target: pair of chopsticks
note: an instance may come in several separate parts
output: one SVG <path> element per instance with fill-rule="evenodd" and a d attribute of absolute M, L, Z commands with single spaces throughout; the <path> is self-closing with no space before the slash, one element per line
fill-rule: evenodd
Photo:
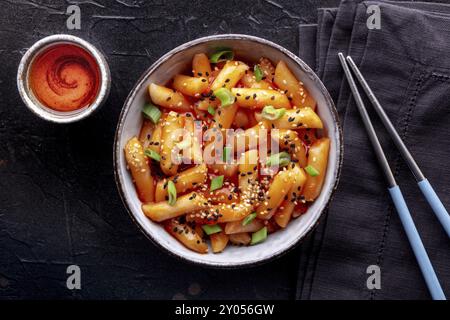
<path fill-rule="evenodd" d="M 339 59 L 343 68 L 358 109 L 379 163 L 387 180 L 390 194 L 418 263 L 426 283 L 433 299 L 438 300 L 446 300 L 444 293 L 413 221 L 410 213 L 401 191 L 396 181 L 379 141 L 366 108 L 359 93 L 357 86 L 350 70 L 351 68 L 377 113 L 393 141 L 412 172 L 416 180 L 421 191 L 448 235 L 450 238 L 450 216 L 429 182 L 425 177 L 400 137 L 392 123 L 358 68 L 350 56 L 345 59 L 343 53 L 338 53 Z"/>

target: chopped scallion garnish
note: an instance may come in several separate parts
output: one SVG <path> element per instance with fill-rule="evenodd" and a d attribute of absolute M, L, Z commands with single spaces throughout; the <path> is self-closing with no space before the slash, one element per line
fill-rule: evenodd
<path fill-rule="evenodd" d="M 177 191 L 175 185 L 173 181 L 169 180 L 167 186 L 168 194 L 169 198 L 168 201 L 169 205 L 173 206 L 176 203 L 177 199 Z"/>
<path fill-rule="evenodd" d="M 231 91 L 226 88 L 221 88 L 214 91 L 214 96 L 216 96 L 221 102 L 221 106 L 227 106 L 233 104 L 235 101 L 235 97 L 231 92 Z"/>
<path fill-rule="evenodd" d="M 290 156 L 287 152 L 282 152 L 280 153 L 271 155 L 268 159 L 266 163 L 267 166 L 270 167 L 276 166 L 281 167 L 287 166 L 291 161 Z"/>
<path fill-rule="evenodd" d="M 209 114 L 210 113 L 213 117 L 215 115 L 215 111 L 214 107 L 210 105 L 210 107 L 209 105 L 207 110 Z"/>
<path fill-rule="evenodd" d="M 230 146 L 226 146 L 228 147 L 224 147 L 223 154 L 223 160 L 225 163 L 229 163 L 231 158 L 231 152 L 232 150 Z"/>
<path fill-rule="evenodd" d="M 276 120 L 280 118 L 285 114 L 286 110 L 285 108 L 274 108 L 273 106 L 269 105 L 267 106 L 265 106 L 262 111 L 262 117 L 268 120 L 272 120 L 270 121 Z"/>
<path fill-rule="evenodd" d="M 254 212 L 250 214 L 244 218 L 242 222 L 242 226 L 245 226 L 249 224 L 256 218 L 257 214 L 258 213 Z"/>
<path fill-rule="evenodd" d="M 263 72 L 261 68 L 260 69 L 259 65 L 255 65 L 254 68 L 254 73 L 256 81 L 259 82 L 262 80 L 263 76 Z"/>
<path fill-rule="evenodd" d="M 314 166 L 310 165 L 309 165 L 305 167 L 305 171 L 311 176 L 314 177 L 319 175 L 320 173 Z"/>
<path fill-rule="evenodd" d="M 215 225 L 203 225 L 202 228 L 204 232 L 208 235 L 209 235 L 223 231 L 222 230 L 222 228 L 217 224 L 213 224 Z"/>
<path fill-rule="evenodd" d="M 211 54 L 210 58 L 210 62 L 213 63 L 217 63 L 221 61 L 227 60 L 231 60 L 234 58 L 234 54 L 232 50 L 228 49 L 221 49 Z"/>
<path fill-rule="evenodd" d="M 263 242 L 267 237 L 267 227 L 265 227 L 259 230 L 260 231 L 255 232 L 252 234 L 252 238 L 250 244 L 253 245 Z"/>
<path fill-rule="evenodd" d="M 158 108 L 158 107 L 150 103 L 147 103 L 144 107 L 142 111 L 145 117 L 149 119 L 155 124 L 157 124 L 161 116 L 161 112 Z"/>
<path fill-rule="evenodd" d="M 145 155 L 150 158 L 154 160 L 159 162 L 161 158 L 161 157 L 158 153 L 151 149 L 146 149 L 145 151 Z"/>
<path fill-rule="evenodd" d="M 211 180 L 210 191 L 214 191 L 218 189 L 222 188 L 223 184 L 224 177 L 223 175 L 215 177 Z"/>

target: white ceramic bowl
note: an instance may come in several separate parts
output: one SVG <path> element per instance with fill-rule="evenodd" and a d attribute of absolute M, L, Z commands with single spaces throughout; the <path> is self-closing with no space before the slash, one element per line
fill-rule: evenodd
<path fill-rule="evenodd" d="M 155 62 L 140 78 L 126 99 L 118 124 L 115 137 L 114 160 L 116 180 L 121 197 L 131 216 L 134 221 L 148 238 L 173 255 L 188 261 L 207 266 L 232 268 L 259 264 L 279 256 L 295 246 L 314 228 L 323 212 L 326 208 L 337 185 L 342 159 L 342 135 L 336 110 L 332 100 L 324 86 L 312 70 L 298 57 L 284 48 L 272 42 L 256 37 L 246 35 L 229 34 L 205 37 L 184 44 L 172 50 Z M 141 203 L 137 196 L 130 174 L 127 170 L 123 149 L 128 139 L 138 134 L 143 120 L 141 112 L 143 106 L 148 99 L 147 87 L 151 83 L 164 84 L 176 74 L 190 69 L 191 61 L 194 54 L 202 52 L 210 52 L 219 47 L 230 47 L 235 51 L 236 55 L 248 61 L 256 61 L 262 56 L 274 61 L 284 60 L 297 77 L 304 83 L 317 102 L 317 109 L 325 128 L 323 133 L 331 139 L 331 145 L 327 173 L 322 191 L 320 195 L 304 215 L 290 222 L 287 228 L 270 235 L 264 243 L 258 245 L 246 247 L 239 247 L 229 246 L 221 254 L 199 254 L 186 248 L 164 230 L 162 226 L 153 222 L 144 215 L 141 209 Z"/>

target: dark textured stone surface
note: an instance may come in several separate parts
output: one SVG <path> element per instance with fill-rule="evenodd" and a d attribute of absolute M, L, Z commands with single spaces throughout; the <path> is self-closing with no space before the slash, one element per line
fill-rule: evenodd
<path fill-rule="evenodd" d="M 257 268 L 229 271 L 205 269 L 178 261 L 158 249 L 143 236 L 129 218 L 118 196 L 112 172 L 112 147 L 116 123 L 124 100 L 135 81 L 158 57 L 181 43 L 206 35 L 224 33 L 244 33 L 260 36 L 278 43 L 297 53 L 298 24 L 316 22 L 316 7 L 337 5 L 338 1 L 297 1 L 283 0 L 251 1 L 159 1 L 107 0 L 67 1 L 81 7 L 83 29 L 73 32 L 66 30 L 66 1 L 11 0 L 2 2 L 0 9 L 0 86 L 0 298 L 168 298 L 238 298 L 243 299 L 262 298 L 285 299 L 294 297 L 297 279 L 298 249 L 271 263 Z M 15 81 L 18 64 L 23 53 L 38 39 L 56 33 L 71 33 L 90 41 L 105 52 L 112 72 L 112 90 L 107 104 L 94 116 L 79 123 L 68 125 L 55 125 L 39 119 L 26 109 L 19 97 Z M 72 291 L 66 289 L 66 267 L 71 264 L 80 265 L 82 273 L 82 290 Z"/>

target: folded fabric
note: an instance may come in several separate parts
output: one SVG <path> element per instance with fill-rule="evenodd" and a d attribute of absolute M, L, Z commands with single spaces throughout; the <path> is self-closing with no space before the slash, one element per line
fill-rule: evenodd
<path fill-rule="evenodd" d="M 345 81 L 336 54 L 340 51 L 352 55 L 407 145 L 446 206 L 450 208 L 450 166 L 446 163 L 450 156 L 450 113 L 447 105 L 450 100 L 450 58 L 446 54 L 449 50 L 450 23 L 449 6 L 440 4 L 346 1 L 341 3 L 335 19 L 326 58 L 316 56 L 319 71 L 324 60 L 322 79 L 338 105 L 339 113 L 346 116 L 343 123 L 345 147 L 344 165 L 338 190 L 332 202 L 327 216 L 313 235 L 307 248 L 302 247 L 297 298 L 312 299 L 426 299 L 430 297 L 395 210 L 390 200 L 384 181 Z M 369 104 L 368 108 L 382 144 L 404 194 L 420 234 L 446 294 L 450 297 L 450 241 L 421 194 L 413 178 Z M 381 289 L 370 289 L 365 285 L 369 275 L 366 271 L 371 264 L 381 268 Z M 366 24 L 368 15 L 367 8 L 371 5 L 379 6 L 381 14 L 381 29 L 368 29 Z M 317 40 L 317 53 L 322 54 L 321 42 Z M 318 24 L 318 39 L 323 28 Z"/>
<path fill-rule="evenodd" d="M 299 26 L 299 56 L 311 69 L 316 70 L 317 65 L 315 47 L 316 49 L 316 36 L 318 31 L 317 28 L 317 24 L 303 24 Z"/>
<path fill-rule="evenodd" d="M 338 10 L 337 8 L 319 8 L 318 11 L 318 30 L 317 34 L 316 47 L 316 71 L 317 75 L 321 78 L 323 77 L 326 60 L 328 53 L 328 49 L 331 37 L 334 24 Z"/>

